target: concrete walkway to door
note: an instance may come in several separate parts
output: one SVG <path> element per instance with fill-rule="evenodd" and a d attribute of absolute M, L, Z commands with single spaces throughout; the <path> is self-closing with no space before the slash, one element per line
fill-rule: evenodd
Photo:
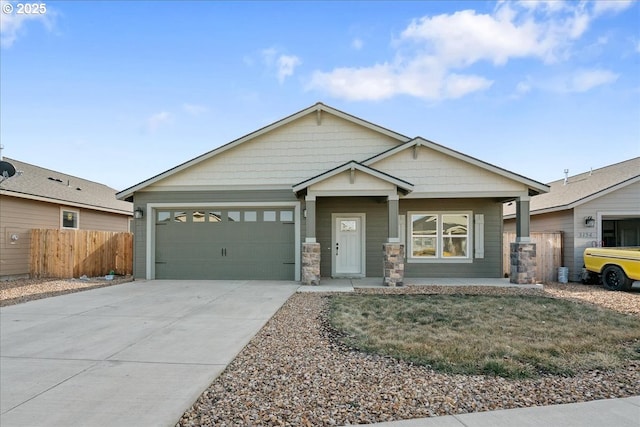
<path fill-rule="evenodd" d="M 0 423 L 3 427 L 20 426 L 113 426 L 118 425 L 173 426 L 183 413 L 294 292 L 300 285 L 295 282 L 244 281 L 161 281 L 135 282 L 0 308 Z"/>

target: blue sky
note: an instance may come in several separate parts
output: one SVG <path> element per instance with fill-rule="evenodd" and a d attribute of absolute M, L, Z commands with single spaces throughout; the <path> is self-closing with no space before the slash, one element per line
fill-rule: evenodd
<path fill-rule="evenodd" d="M 2 0 L 0 74 L 0 135 L 4 156 L 85 178 L 122 190 L 311 105 L 318 101 L 408 136 L 419 136 L 544 183 L 563 178 L 564 168 L 572 175 L 640 156 L 640 2 L 622 1 L 583 2 L 541 1 L 512 2 L 434 1 L 281 2 L 181 1 L 43 1 L 45 13 L 17 14 L 20 4 Z"/>

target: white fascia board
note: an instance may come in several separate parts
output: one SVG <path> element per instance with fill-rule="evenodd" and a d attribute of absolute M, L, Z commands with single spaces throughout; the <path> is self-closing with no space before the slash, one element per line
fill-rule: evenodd
<path fill-rule="evenodd" d="M 505 191 L 485 191 L 483 192 L 414 192 L 409 194 L 404 197 L 406 199 L 414 199 L 455 198 L 488 198 L 509 199 L 507 198 L 515 199 L 521 197 L 526 197 L 528 196 L 526 192 L 517 193 Z"/>
<path fill-rule="evenodd" d="M 152 186 L 144 189 L 145 192 L 174 192 L 178 191 L 182 192 L 191 191 L 231 191 L 264 190 L 291 190 L 291 184 L 273 185 L 262 185 L 258 184 L 259 185 L 186 185 L 164 186 Z"/>

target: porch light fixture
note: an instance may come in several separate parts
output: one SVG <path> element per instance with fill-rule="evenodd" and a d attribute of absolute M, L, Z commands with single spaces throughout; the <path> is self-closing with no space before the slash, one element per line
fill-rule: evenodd
<path fill-rule="evenodd" d="M 134 210 L 134 218 L 137 219 L 142 219 L 144 215 L 144 212 L 142 208 L 139 207 Z"/>
<path fill-rule="evenodd" d="M 595 221 L 592 216 L 588 216 L 586 217 L 585 218 L 585 226 L 590 228 L 595 227 Z"/>

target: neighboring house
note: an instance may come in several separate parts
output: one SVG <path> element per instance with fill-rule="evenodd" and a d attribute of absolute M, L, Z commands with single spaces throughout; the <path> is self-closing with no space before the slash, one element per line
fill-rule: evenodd
<path fill-rule="evenodd" d="M 406 252 L 396 266 L 407 277 L 502 277 L 502 203 L 512 199 L 521 204 L 523 232 L 528 224 L 528 201 L 531 195 L 549 191 L 545 185 L 421 138 L 410 138 L 317 102 L 312 106 L 120 192 L 116 197 L 133 202 L 143 219 L 134 220 L 135 244 L 134 275 L 139 278 L 228 279 L 254 279 L 305 280 L 310 260 L 319 254 L 319 272 L 322 277 L 382 277 L 387 245 L 399 250 L 401 244 L 406 246 Z M 525 243 L 528 236 L 520 235 Z"/>
<path fill-rule="evenodd" d="M 584 248 L 595 246 L 640 246 L 640 157 L 549 183 L 550 192 L 533 197 L 530 204 L 530 232 L 563 231 L 563 266 L 569 267 L 569 280 L 578 282 L 581 278 Z M 507 203 L 504 208 L 505 231 L 513 231 L 515 226 L 515 205 Z"/>
<path fill-rule="evenodd" d="M 20 173 L 0 183 L 0 279 L 28 276 L 30 267 L 30 229 L 73 229 L 115 231 L 129 231 L 129 224 L 133 214 L 131 203 L 115 199 L 116 190 L 101 184 L 4 157 L 4 161 L 11 163 Z"/>

